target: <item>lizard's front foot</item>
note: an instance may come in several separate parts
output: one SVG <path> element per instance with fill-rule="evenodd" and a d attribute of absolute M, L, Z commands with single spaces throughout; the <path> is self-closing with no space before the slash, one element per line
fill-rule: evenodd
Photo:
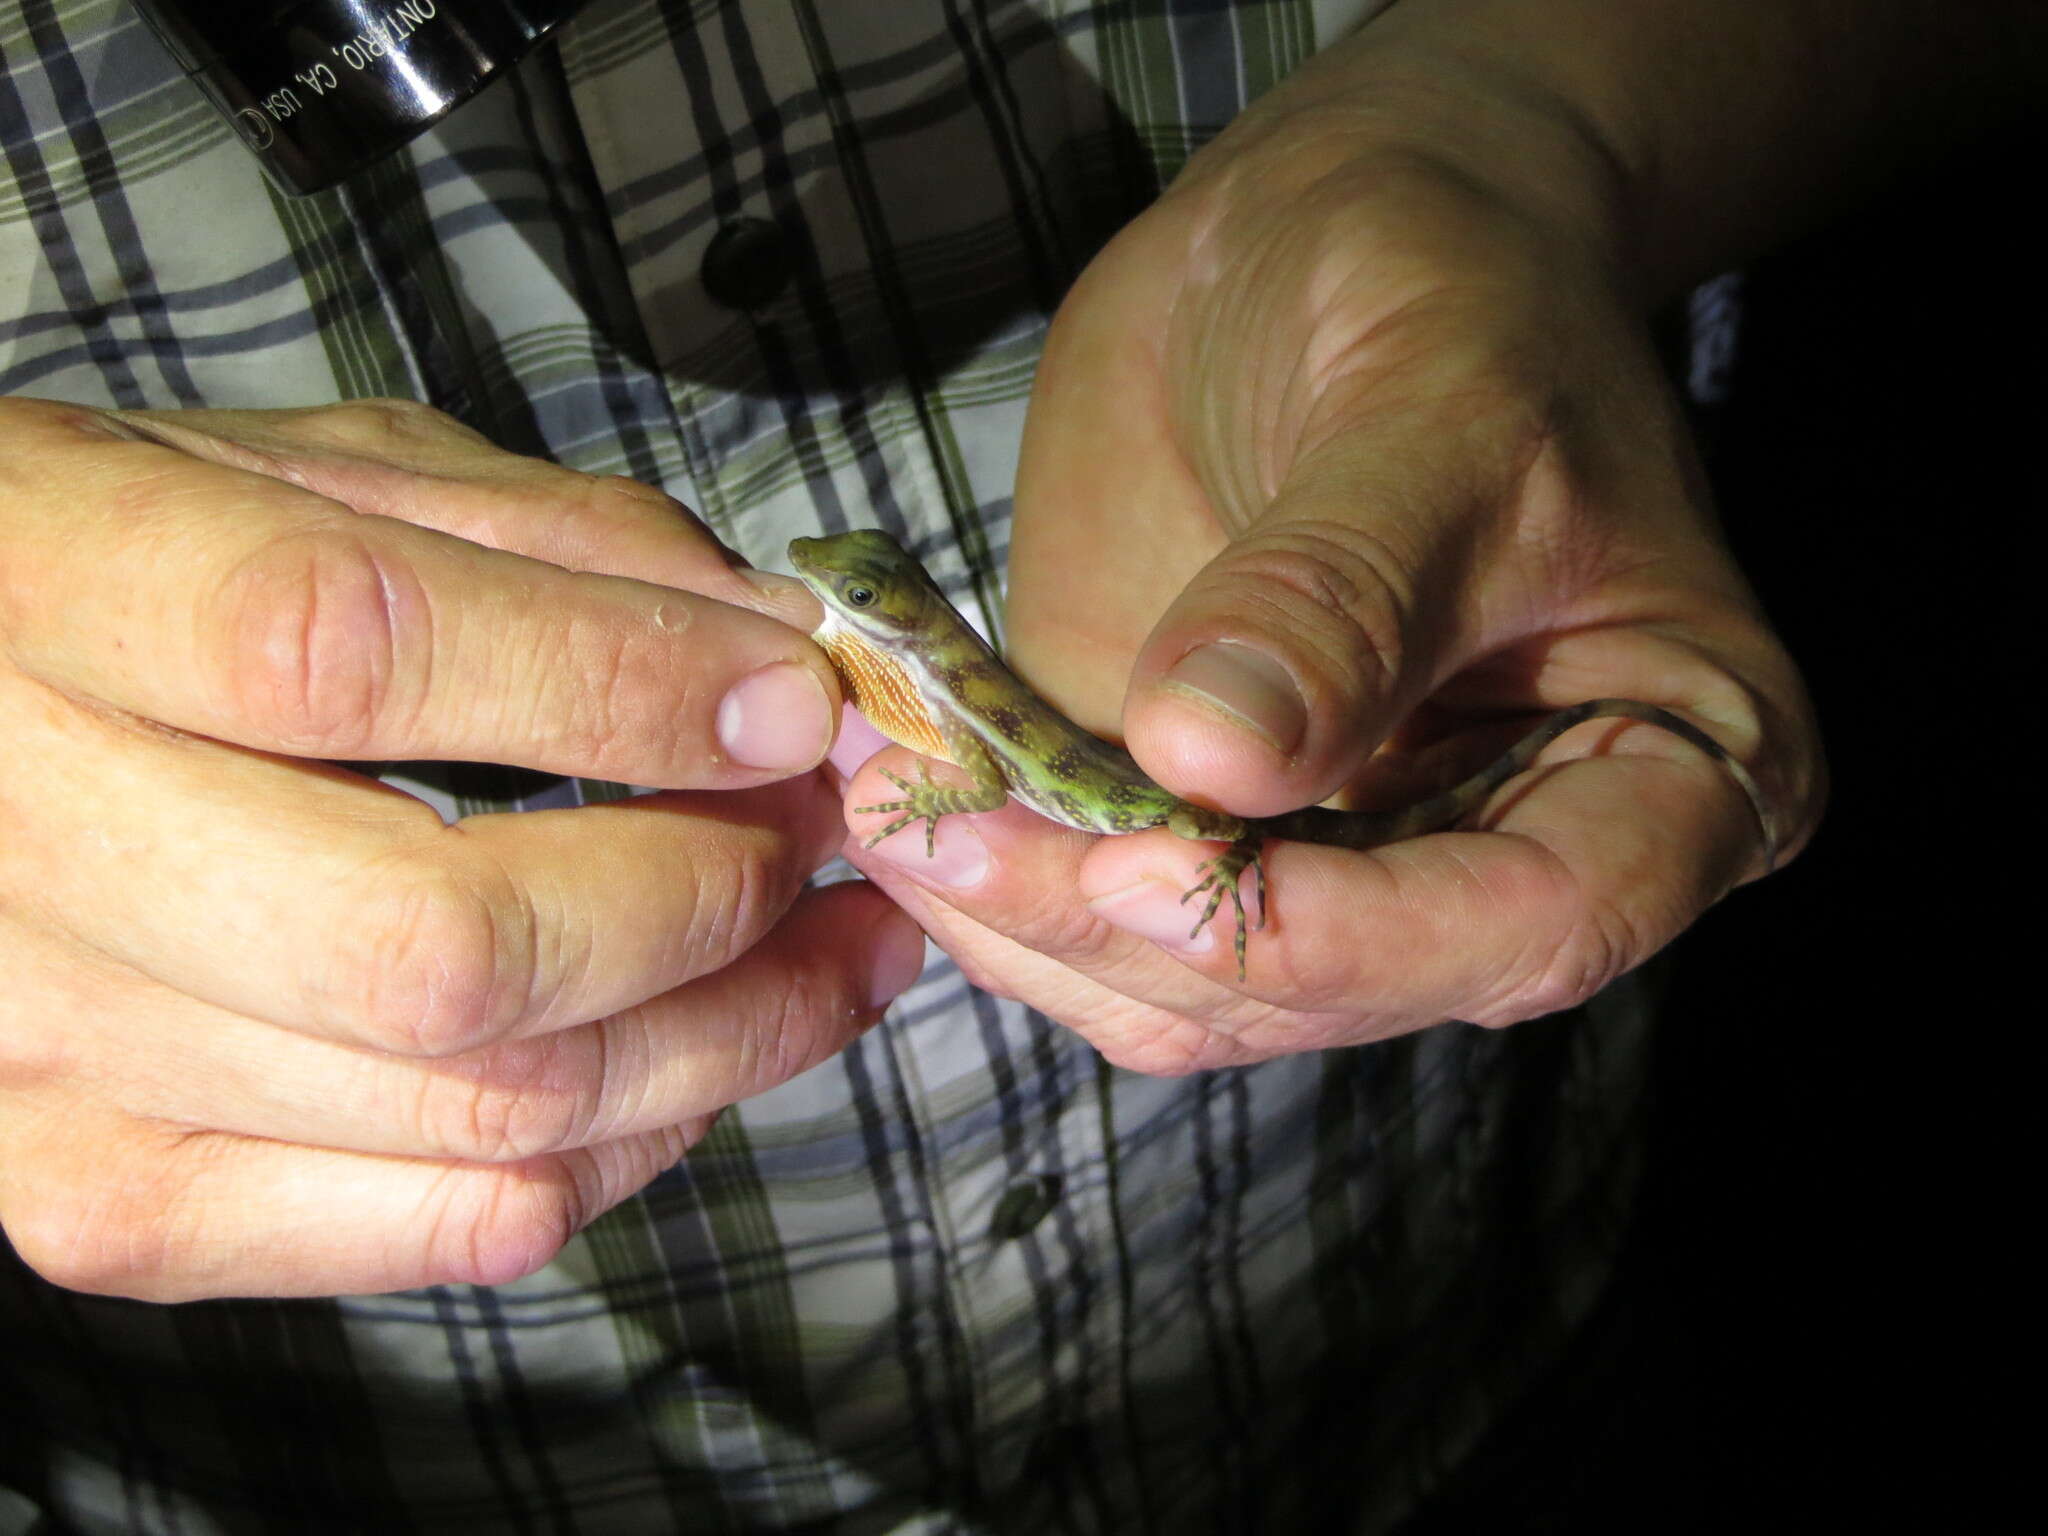
<path fill-rule="evenodd" d="M 942 816 L 960 810 L 961 792 L 936 783 L 931 779 L 927 765 L 920 759 L 919 766 L 920 782 L 913 784 L 887 769 L 881 769 L 883 776 L 905 793 L 906 798 L 855 808 L 856 813 L 905 812 L 869 838 L 863 846 L 870 849 L 920 818 L 926 821 L 926 858 L 935 857 L 935 837 L 937 824 Z"/>
<path fill-rule="evenodd" d="M 1208 898 L 1189 936 L 1193 938 L 1213 919 L 1226 893 L 1232 903 L 1235 916 L 1234 947 L 1239 981 L 1246 979 L 1247 918 L 1239 887 L 1240 876 L 1248 865 L 1254 873 L 1259 929 L 1265 927 L 1266 893 L 1259 837 L 1244 837 L 1235 841 L 1223 852 L 1197 867 L 1198 882 L 1182 895 L 1182 904 L 1206 892 Z"/>

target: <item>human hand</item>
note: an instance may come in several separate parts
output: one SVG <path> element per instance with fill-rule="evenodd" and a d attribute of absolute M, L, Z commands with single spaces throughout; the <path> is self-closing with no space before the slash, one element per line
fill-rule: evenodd
<path fill-rule="evenodd" d="M 1395 805 L 1504 745 L 1502 722 L 1597 696 L 1639 697 L 1686 713 L 1753 767 L 1777 815 L 1785 856 L 1809 836 L 1823 796 L 1820 748 L 1798 679 L 1720 543 L 1681 415 L 1647 344 L 1643 297 L 1616 256 L 1600 156 L 1564 121 L 1480 80 L 1461 91 L 1440 70 L 1405 100 L 1337 89 L 1342 59 L 1307 69 L 1225 134 L 1091 266 L 1060 312 L 1039 376 L 1019 483 L 1007 629 L 1013 662 L 1041 691 L 1094 730 L 1124 737 L 1145 769 L 1176 793 L 1244 815 L 1267 815 L 1348 792 Z M 1020 997 L 1087 1034 L 1113 1061 L 1146 1071 L 1186 1070 L 1383 1037 L 1453 1017 L 1503 1025 L 1574 1004 L 1655 952 L 1737 881 L 1763 872 L 1755 824 L 1740 792 L 1702 753 L 1663 732 L 1584 725 L 1543 755 L 1552 770 L 1503 790 L 1477 832 L 1438 834 L 1365 854 L 1287 843 L 1267 847 L 1271 921 L 1253 940 L 1242 987 L 1226 936 L 1196 935 L 1180 899 L 1205 851 L 1159 831 L 1090 843 L 1012 807 L 940 831 L 940 859 L 928 862 L 914 827 L 862 861 L 985 986 Z M 882 780 L 864 776 L 849 804 L 891 798 Z"/>
<path fill-rule="evenodd" d="M 26 1262 L 60 1285 L 162 1300 L 229 1294 L 319 1294 L 509 1279 L 544 1263 L 577 1228 L 675 1162 L 723 1106 L 777 1084 L 845 1046 L 917 972 L 923 940 L 879 892 L 860 884 L 799 893 L 844 837 L 834 795 L 815 772 L 833 736 L 838 694 L 822 655 L 782 621 L 808 611 L 796 585 L 733 568 L 706 532 L 652 489 L 512 456 L 425 407 L 377 401 L 302 412 L 116 414 L 18 399 L 0 402 L 0 743 L 0 1224 Z M 428 806 L 329 759 L 484 760 L 665 788 L 629 802 L 442 821 Z"/>

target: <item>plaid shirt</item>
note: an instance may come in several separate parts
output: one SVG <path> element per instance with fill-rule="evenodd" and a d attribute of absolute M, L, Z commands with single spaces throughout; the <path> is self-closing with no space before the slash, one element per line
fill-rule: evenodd
<path fill-rule="evenodd" d="M 1635 1184 L 1643 1010 L 1625 988 L 1582 1015 L 1492 1033 L 1453 1025 L 1383 1044 L 1162 1081 L 1107 1068 L 1075 1034 L 969 987 L 941 956 L 880 1026 L 832 1062 L 728 1112 L 705 1143 L 524 1282 L 327 1300 L 148 1305 L 60 1292 L 0 1250 L 0 1530 L 204 1532 L 1272 1531 L 1383 1529 L 1446 1475 L 1507 1401 L 1550 1361 L 1600 1291 Z M 664 484 L 756 563 L 774 565 L 791 535 L 869 524 L 895 530 L 992 629 L 1025 396 L 1049 313 L 1088 255 L 1254 94 L 1376 7 L 1372 0 L 981 0 L 599 0 L 518 72 L 349 189 L 294 202 L 270 192 L 239 144 L 117 0 L 29 0 L 0 9 L 0 390 L 135 407 L 292 405 L 383 393 L 428 399 L 512 448 Z M 701 276 L 712 240 L 744 218 L 772 225 L 793 279 L 750 311 L 715 301 Z M 569 804 L 615 787 L 556 783 L 513 803 Z"/>

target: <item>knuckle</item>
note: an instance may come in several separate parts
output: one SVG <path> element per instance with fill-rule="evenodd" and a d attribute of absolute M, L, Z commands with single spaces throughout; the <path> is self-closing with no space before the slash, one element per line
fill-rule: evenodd
<path fill-rule="evenodd" d="M 1405 563 L 1383 539 L 1364 530 L 1334 522 L 1304 519 L 1247 540 L 1233 554 L 1229 575 L 1232 604 L 1267 615 L 1277 632 L 1296 636 L 1310 653 L 1302 658 L 1339 677 L 1352 675 L 1361 657 L 1372 658 L 1387 676 L 1399 676 L 1403 656 L 1398 618 L 1413 609 L 1412 584 L 1404 578 Z"/>
<path fill-rule="evenodd" d="M 73 1027 L 76 1021 L 59 1013 L 55 1017 L 23 1008 L 17 1020 L 14 1008 L 0 1007 L 0 1092 L 23 1092 L 74 1080 L 89 1069 L 89 1052 L 84 1031 Z"/>
<path fill-rule="evenodd" d="M 674 652 L 647 645 L 644 639 L 609 624 L 571 619 L 564 632 L 562 664 L 567 675 L 577 679 L 577 706 L 558 723 L 555 737 L 561 749 L 584 760 L 602 761 L 632 729 L 634 721 L 645 719 L 648 699 L 673 686 Z"/>
<path fill-rule="evenodd" d="M 503 1168 L 450 1170 L 436 1194 L 425 1235 L 425 1261 L 432 1282 L 496 1286 L 530 1275 L 551 1261 L 596 1211 L 572 1166 L 573 1156 L 539 1158 Z"/>
<path fill-rule="evenodd" d="M 1031 951 L 1061 957 L 1066 965 L 1090 973 L 1120 967 L 1126 957 L 1134 952 L 1145 956 L 1148 965 L 1153 946 L 1141 940 L 1134 950 L 1130 935 L 1096 915 L 1082 902 L 1053 903 L 1035 912 L 1025 921 L 1005 930 Z M 1194 914 L 1191 910 L 1185 927 L 1192 931 Z"/>
<path fill-rule="evenodd" d="M 1061 1017 L 1049 987 L 1085 991 L 1091 981 L 1113 987 L 1134 985 L 1157 961 L 1155 946 L 1098 916 L 1082 901 L 1064 901 L 979 916 L 970 907 L 961 909 L 973 921 L 986 924 L 1001 937 L 994 943 L 947 944 L 955 963 L 975 988 L 1012 1001 L 1030 1000 L 1035 1007 Z M 1037 976 L 1038 964 L 1030 961 L 1022 973 L 1015 968 L 1018 954 L 1056 960 L 1054 971 Z"/>
<path fill-rule="evenodd" d="M 516 884 L 487 859 L 448 856 L 457 834 L 448 828 L 424 846 L 382 859 L 358 878 L 364 889 L 351 907 L 361 918 L 333 948 L 333 968 L 314 989 L 310 1002 L 320 1017 L 338 1020 L 374 1047 L 405 1055 L 440 1057 L 476 1049 L 497 1039 L 522 1017 L 529 1004 L 536 971 L 534 919 Z"/>
<path fill-rule="evenodd" d="M 827 1054 L 828 1032 L 820 1028 L 822 1022 L 849 1011 L 849 994 L 846 977 L 837 970 L 799 963 L 787 969 L 770 1005 L 754 1016 L 739 1034 L 730 1084 L 723 1097 L 735 1102 L 775 1088 L 813 1066 Z"/>
<path fill-rule="evenodd" d="M 409 578 L 381 555 L 354 529 L 335 524 L 294 530 L 262 545 L 231 571 L 213 599 L 216 622 L 204 626 L 219 639 L 213 665 L 224 682 L 228 707 L 242 720 L 289 751 L 347 757 L 368 746 L 395 699 L 402 615 L 418 610 L 420 594 Z"/>
<path fill-rule="evenodd" d="M 104 416 L 92 407 L 65 401 L 18 395 L 0 396 L 0 434 L 31 434 L 51 438 L 105 437 L 111 430 Z M 11 452 L 0 456 L 0 484 L 15 476 L 33 473 L 33 460 L 25 453 Z"/>
<path fill-rule="evenodd" d="M 179 1202 L 170 1171 L 182 1166 L 184 1147 L 174 1148 L 167 1157 L 139 1158 L 125 1155 L 125 1146 L 109 1158 L 102 1144 L 92 1157 L 57 1155 L 63 1177 L 12 1181 L 15 1189 L 33 1188 L 36 1197 L 0 1210 L 0 1223 L 21 1260 L 51 1284 L 85 1294 L 151 1299 L 165 1293 L 175 1275 L 183 1243 L 177 1234 Z"/>
<path fill-rule="evenodd" d="M 678 914 L 677 933 L 690 952 L 682 957 L 681 972 L 692 977 L 719 968 L 745 952 L 773 928 L 796 897 L 804 872 L 790 855 L 787 840 L 770 828 L 734 828 L 715 856 L 693 859 L 685 909 Z"/>
<path fill-rule="evenodd" d="M 1178 1014 L 1169 1009 L 1138 1007 L 1119 1020 L 1118 1030 L 1099 1045 L 1106 1060 L 1117 1067 L 1159 1079 L 1184 1077 L 1221 1067 L 1239 1066 L 1262 1057 L 1254 1042 L 1242 1041 L 1219 1029 L 1213 1022 Z"/>
<path fill-rule="evenodd" d="M 661 487 L 623 475 L 578 476 L 579 487 L 586 505 L 596 512 L 615 510 L 631 521 L 638 522 L 652 512 L 662 522 L 685 522 L 693 519 L 685 505 Z"/>
<path fill-rule="evenodd" d="M 117 1014 L 117 1008 L 69 956 L 47 953 L 0 916 L 0 974 L 9 977 L 8 995 L 0 999 L 0 1093 L 27 1093 L 76 1081 L 92 1070 L 92 1024 Z M 11 906 L 20 903 L 14 890 L 0 890 L 0 900 Z M 4 823 L 0 823 L 0 847 L 5 845 Z"/>
<path fill-rule="evenodd" d="M 1586 901 L 1581 891 L 1559 891 L 1557 879 L 1530 882 L 1544 889 L 1528 891 L 1521 910 L 1531 915 L 1531 938 L 1517 957 L 1499 971 L 1502 981 L 1485 1007 L 1477 1011 L 1472 1021 L 1493 1028 L 1526 1021 L 1579 1006 L 1619 976 L 1643 951 L 1626 915 L 1613 905 Z"/>
<path fill-rule="evenodd" d="M 545 667 L 562 705 L 547 725 L 550 749 L 580 761 L 598 763 L 615 760 L 621 749 L 638 754 L 650 740 L 667 743 L 669 758 L 687 773 L 700 769 L 714 745 L 709 739 L 715 684 L 721 685 L 724 674 L 715 657 L 716 635 L 700 638 L 688 633 L 695 622 L 691 603 L 664 602 L 651 621 L 615 608 L 572 607 L 558 614 L 543 640 Z M 705 667 L 678 669 L 678 657 L 689 653 L 704 657 Z"/>
<path fill-rule="evenodd" d="M 91 1204 L 83 1189 L 60 1189 L 20 1208 L 0 1208 L 0 1227 L 23 1264 L 54 1286 L 89 1294 L 109 1294 L 118 1288 L 119 1277 L 107 1257 L 113 1246 L 102 1238 L 103 1225 L 85 1208 Z"/>
<path fill-rule="evenodd" d="M 81 1211 L 71 1199 L 60 1197 L 20 1214 L 9 1214 L 4 1224 L 6 1236 L 23 1264 L 53 1286 L 82 1294 L 118 1296 L 132 1294 L 138 1277 L 128 1257 L 131 1245 L 108 1229 L 110 1225 Z"/>
<path fill-rule="evenodd" d="M 1560 946 L 1547 962 L 1519 986 L 1506 993 L 1502 1002 L 1476 1022 L 1492 1026 L 1524 1022 L 1579 1006 L 1612 981 L 1622 970 L 1616 958 L 1622 949 L 1594 934 L 1577 934 Z"/>
<path fill-rule="evenodd" d="M 321 407 L 313 414 L 320 430 L 333 441 L 373 454 L 395 452 L 456 438 L 482 440 L 476 433 L 442 411 L 418 401 L 397 397 L 369 397 Z"/>
<path fill-rule="evenodd" d="M 526 1040 L 504 1042 L 475 1057 L 447 1064 L 452 1070 L 427 1074 L 422 1083 L 417 1126 L 420 1144 L 472 1162 L 505 1163 L 579 1147 L 593 1135 L 600 1105 L 606 1102 L 607 1073 L 602 1028 L 579 1028 Z"/>

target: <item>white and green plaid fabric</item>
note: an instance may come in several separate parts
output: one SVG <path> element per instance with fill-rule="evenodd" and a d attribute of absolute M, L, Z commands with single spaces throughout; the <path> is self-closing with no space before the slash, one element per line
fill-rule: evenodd
<path fill-rule="evenodd" d="M 798 1531 L 1265 1532 L 1384 1529 L 1450 1470 L 1485 1426 L 1555 1355 L 1602 1285 L 1634 1189 L 1643 1028 L 1629 993 L 1579 1017 L 1489 1033 L 1454 1025 L 1387 1044 L 1165 1082 L 1109 1069 L 1072 1033 L 972 989 L 940 959 L 879 1027 L 836 1060 L 725 1115 L 709 1141 L 523 1283 L 368 1297 L 151 1306 L 60 1292 L 0 1250 L 0 1531 L 609 1533 Z M 553 44 L 405 154 L 346 190 L 294 203 L 270 192 L 242 148 L 117 0 L 10 0 L 0 10 L 0 390 L 127 406 L 271 406 L 389 393 L 428 399 L 512 448 L 665 484 L 753 561 L 774 565 L 791 535 L 864 524 L 891 528 L 992 623 L 1024 400 L 1048 314 L 1088 255 L 1254 94 L 1377 5 L 1344 0 L 597 0 Z M 698 273 L 713 235 L 742 217 L 780 228 L 794 279 L 751 313 L 714 303 Z M 497 787 L 528 806 L 618 791 L 526 776 Z M 467 806 L 494 793 L 482 775 L 457 778 Z"/>

